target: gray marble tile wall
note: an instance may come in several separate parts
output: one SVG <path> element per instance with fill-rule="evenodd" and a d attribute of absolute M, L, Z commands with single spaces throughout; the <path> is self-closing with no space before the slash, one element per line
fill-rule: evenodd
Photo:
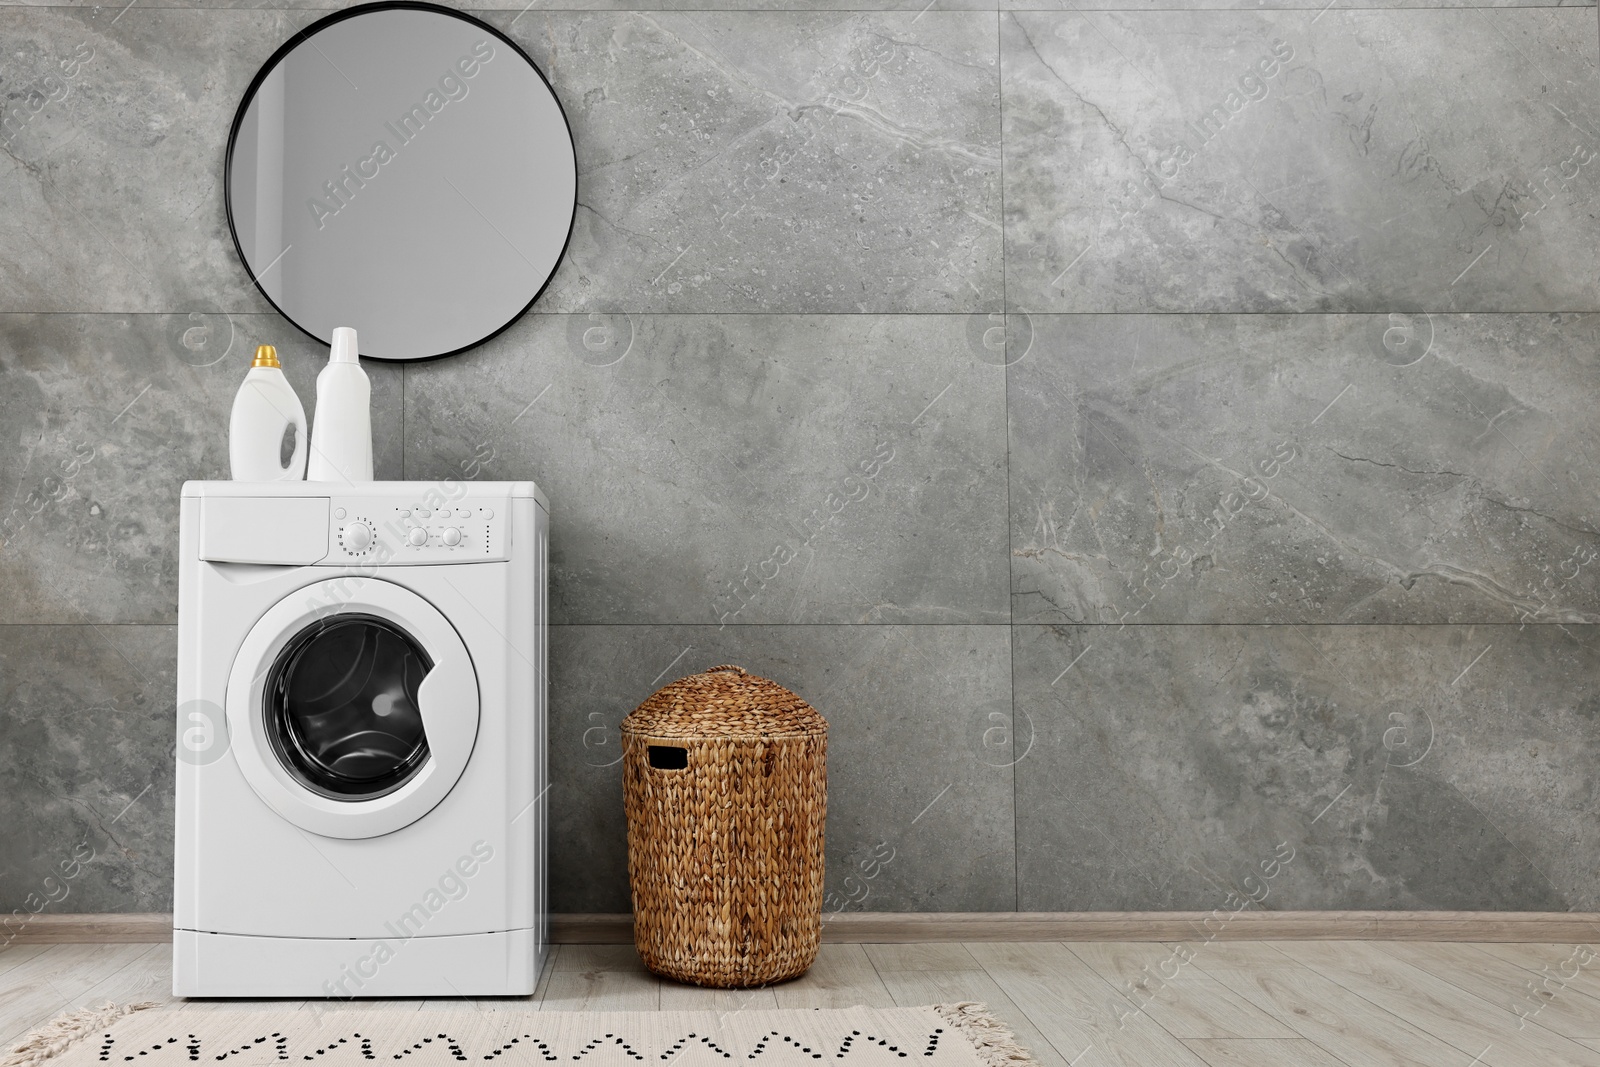
<path fill-rule="evenodd" d="M 828 906 L 880 910 L 1207 910 L 1249 896 L 1265 908 L 1600 910 L 1600 428 L 1600 68 L 1593 6 L 1287 2 L 1157 0 L 1085 9 L 1049 1 L 563 3 L 482 11 L 531 52 L 564 100 L 579 149 L 581 206 L 569 255 L 537 309 L 482 349 L 415 368 L 372 365 L 378 476 L 536 478 L 553 501 L 551 679 L 555 907 L 568 912 L 627 908 L 616 725 L 669 677 L 729 660 L 785 682 L 832 722 Z M 304 399 L 322 358 L 253 292 L 229 241 L 219 181 L 230 116 L 258 64 L 328 4 L 103 5 L 0 3 L 0 791 L 0 906 L 31 907 L 63 860 L 94 851 L 55 911 L 163 910 L 170 906 L 176 498 L 183 479 L 226 476 L 226 413 L 253 345 L 274 342 Z"/>

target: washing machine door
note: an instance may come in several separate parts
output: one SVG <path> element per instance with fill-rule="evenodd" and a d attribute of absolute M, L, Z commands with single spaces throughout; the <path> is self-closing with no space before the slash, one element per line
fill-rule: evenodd
<path fill-rule="evenodd" d="M 266 612 L 243 641 L 229 677 L 226 714 L 232 752 L 248 782 L 265 803 L 296 826 L 324 836 L 349 839 L 379 836 L 409 825 L 437 806 L 457 783 L 471 756 L 479 724 L 479 689 L 468 650 L 449 620 L 417 593 L 387 581 L 347 576 L 301 588 Z"/>

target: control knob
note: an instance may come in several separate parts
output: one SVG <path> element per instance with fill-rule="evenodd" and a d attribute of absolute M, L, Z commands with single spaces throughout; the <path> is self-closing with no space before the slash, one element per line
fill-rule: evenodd
<path fill-rule="evenodd" d="M 359 521 L 352 521 L 343 527 L 341 533 L 343 543 L 348 552 L 359 553 L 366 551 L 372 544 L 374 539 L 373 532 L 369 526 Z"/>
<path fill-rule="evenodd" d="M 412 527 L 407 534 L 407 540 L 410 545 L 419 547 L 425 545 L 428 539 L 428 533 L 423 527 Z"/>
<path fill-rule="evenodd" d="M 450 527 L 443 531 L 442 536 L 443 543 L 448 546 L 454 546 L 459 545 L 462 539 L 462 534 L 459 528 Z"/>

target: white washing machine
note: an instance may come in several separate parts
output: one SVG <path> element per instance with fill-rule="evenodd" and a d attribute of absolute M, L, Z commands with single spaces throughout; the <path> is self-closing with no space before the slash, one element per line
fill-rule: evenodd
<path fill-rule="evenodd" d="M 181 502 L 173 993 L 180 996 L 317 997 L 522 995 L 532 993 L 546 949 L 545 704 L 547 505 L 530 482 L 442 483 L 186 482 Z"/>

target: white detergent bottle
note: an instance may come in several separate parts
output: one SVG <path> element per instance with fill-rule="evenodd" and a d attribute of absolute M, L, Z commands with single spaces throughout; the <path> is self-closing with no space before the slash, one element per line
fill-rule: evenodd
<path fill-rule="evenodd" d="M 353 328 L 337 327 L 333 332 L 329 364 L 319 373 L 307 479 L 312 481 L 357 482 L 373 480 L 373 464 L 370 407 L 370 382 L 358 362 L 357 333 Z"/>
<path fill-rule="evenodd" d="M 257 348 L 255 357 L 233 404 L 229 430 L 230 473 L 234 480 L 247 481 L 301 480 L 305 474 L 307 453 L 305 412 L 299 398 L 285 377 L 273 346 L 263 345 Z M 285 433 L 292 424 L 294 428 L 294 448 L 287 466 L 282 463 L 281 454 Z"/>

